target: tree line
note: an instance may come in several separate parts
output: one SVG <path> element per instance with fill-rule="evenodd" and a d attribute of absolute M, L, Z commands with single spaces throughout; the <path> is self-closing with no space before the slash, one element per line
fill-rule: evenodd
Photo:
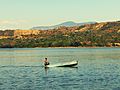
<path fill-rule="evenodd" d="M 49 35 L 44 34 L 40 35 L 42 34 L 36 35 L 31 35 L 23 36 L 23 38 L 12 38 L 0 39 L 0 47 L 3 48 L 26 48 L 43 47 L 110 47 L 119 46 L 120 40 L 120 33 L 116 30 L 85 30 L 87 31 L 79 32 L 81 31 L 73 32 L 58 33 L 54 33 Z"/>

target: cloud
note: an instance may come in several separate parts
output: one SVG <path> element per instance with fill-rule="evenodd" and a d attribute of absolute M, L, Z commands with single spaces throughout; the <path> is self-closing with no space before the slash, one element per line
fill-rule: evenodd
<path fill-rule="evenodd" d="M 0 30 L 11 29 L 16 29 L 27 28 L 28 21 L 24 20 L 0 20 Z M 25 28 L 25 26 L 26 26 L 26 27 Z"/>
<path fill-rule="evenodd" d="M 20 25 L 18 24 L 26 23 L 28 21 L 22 20 L 0 20 L 0 25 Z"/>

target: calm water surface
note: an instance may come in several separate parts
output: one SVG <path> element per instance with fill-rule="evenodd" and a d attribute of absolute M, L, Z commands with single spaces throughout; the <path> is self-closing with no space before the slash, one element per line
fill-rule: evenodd
<path fill-rule="evenodd" d="M 12 49 L 0 49 L 0 90 L 120 90 L 120 48 L 65 48 L 28 48 L 14 48 Z M 43 66 L 43 60 L 46 56 L 49 60 L 51 64 L 60 63 L 69 61 L 76 60 L 79 62 L 78 68 L 63 68 L 57 67 L 45 69 Z"/>

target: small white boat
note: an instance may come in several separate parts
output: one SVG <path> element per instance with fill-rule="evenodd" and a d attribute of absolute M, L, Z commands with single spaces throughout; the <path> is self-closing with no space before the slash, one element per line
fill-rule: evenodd
<path fill-rule="evenodd" d="M 59 64 L 47 65 L 44 67 L 72 67 L 77 65 L 78 63 L 78 61 L 70 61 L 72 62 L 61 63 Z"/>

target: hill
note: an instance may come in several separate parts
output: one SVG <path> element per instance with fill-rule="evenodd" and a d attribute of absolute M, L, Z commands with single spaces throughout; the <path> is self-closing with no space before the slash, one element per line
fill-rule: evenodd
<path fill-rule="evenodd" d="M 46 30 L 59 28 L 61 26 L 71 27 L 74 26 L 79 26 L 87 24 L 92 24 L 97 22 L 88 22 L 80 23 L 76 23 L 72 21 L 67 21 L 69 22 L 65 22 L 57 25 L 49 26 L 39 26 L 31 28 L 31 30 Z"/>
<path fill-rule="evenodd" d="M 62 26 L 58 28 L 49 30 L 12 30 L 0 31 L 0 47 L 17 47 L 21 48 L 25 47 L 29 48 L 27 47 L 66 47 L 70 46 L 77 47 L 120 47 L 120 21 L 115 21 L 117 22 L 104 22 L 91 24 L 87 24 L 79 26 L 75 26 L 69 27 Z"/>

